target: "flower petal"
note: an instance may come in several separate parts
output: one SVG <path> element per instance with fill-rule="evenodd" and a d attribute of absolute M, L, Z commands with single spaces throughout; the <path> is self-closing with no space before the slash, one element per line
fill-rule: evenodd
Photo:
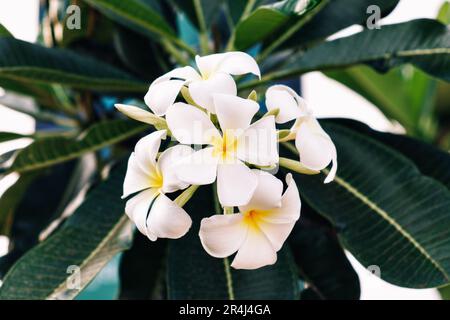
<path fill-rule="evenodd" d="M 127 201 L 125 208 L 125 212 L 130 219 L 135 223 L 138 229 L 142 234 L 147 235 L 146 221 L 149 209 L 152 202 L 158 194 L 157 189 L 148 189 L 138 194 Z"/>
<path fill-rule="evenodd" d="M 166 118 L 168 126 L 174 137 L 182 144 L 209 144 L 213 137 L 220 138 L 220 134 L 206 113 L 193 106 L 183 103 L 175 103 L 167 110 Z"/>
<path fill-rule="evenodd" d="M 243 223 L 243 214 L 230 214 L 228 215 L 215 215 L 211 217 L 202 219 L 199 234 L 200 239 L 203 247 L 207 253 L 214 257 L 219 258 L 227 257 L 236 252 L 241 246 L 245 239 L 247 234 L 248 226 Z"/>
<path fill-rule="evenodd" d="M 296 222 L 285 223 L 281 224 L 275 224 L 267 222 L 263 220 L 258 220 L 257 224 L 260 229 L 265 235 L 272 245 L 272 246 L 275 251 L 279 251 L 290 234 Z"/>
<path fill-rule="evenodd" d="M 247 236 L 243 244 L 239 250 L 232 263 L 231 266 L 236 269 L 245 269 L 250 270 L 259 268 L 268 265 L 272 265 L 276 262 L 277 258 L 276 252 L 272 246 L 271 242 L 267 238 L 260 229 L 251 226 L 248 230 Z"/>
<path fill-rule="evenodd" d="M 325 181 L 327 183 L 333 180 L 337 169 L 337 155 L 335 146 L 328 134 L 322 129 L 318 121 L 314 117 L 309 117 L 301 121 L 296 136 L 295 144 L 300 156 L 300 162 L 310 169 L 317 170 L 321 170 L 327 167 L 333 161 L 333 165 L 331 170 Z"/>
<path fill-rule="evenodd" d="M 224 72 L 233 75 L 241 75 L 249 73 L 253 73 L 259 77 L 261 76 L 260 70 L 254 58 L 246 53 L 242 52 L 226 52 L 228 53 L 214 54 L 210 55 L 201 57 L 196 55 L 196 63 L 203 77 L 207 77 L 215 73 L 220 72 Z"/>
<path fill-rule="evenodd" d="M 263 171 L 254 169 L 253 172 L 255 172 L 258 179 L 257 186 L 255 190 L 251 199 L 247 205 L 239 207 L 241 214 L 250 210 L 266 210 L 281 207 L 281 203 L 283 188 L 283 182 L 271 174 Z"/>
<path fill-rule="evenodd" d="M 222 132 L 228 129 L 233 130 L 239 129 L 244 130 L 249 127 L 252 119 L 259 109 L 259 104 L 252 100 L 244 99 L 234 95 L 220 94 L 215 94 L 213 95 L 215 109 Z"/>
<path fill-rule="evenodd" d="M 298 95 L 295 91 L 288 87 L 283 85 L 275 85 L 270 87 L 266 92 L 266 101 L 265 99 L 266 106 L 269 111 L 276 109 L 279 109 L 279 112 L 275 119 L 277 123 L 285 123 L 289 121 L 293 120 L 299 117 L 304 114 L 307 109 L 305 100 Z"/>
<path fill-rule="evenodd" d="M 257 186 L 257 175 L 243 163 L 240 161 L 233 163 L 218 164 L 217 177 L 217 189 L 219 201 L 223 206 L 241 206 L 247 204 L 250 200 Z"/>
<path fill-rule="evenodd" d="M 148 172 L 143 170 L 137 161 L 135 153 L 132 153 L 129 158 L 128 163 L 127 171 L 125 177 L 123 187 L 123 191 L 122 200 L 132 194 L 151 187 L 151 183 Z"/>
<path fill-rule="evenodd" d="M 173 192 L 187 188 L 190 185 L 186 183 L 179 180 L 175 172 L 175 168 L 178 162 L 185 157 L 190 155 L 194 152 L 192 148 L 188 146 L 184 145 L 177 145 L 172 147 L 165 150 L 159 157 L 158 162 L 158 166 L 162 174 L 163 178 L 163 184 L 162 191 L 165 193 L 169 193 Z"/>
<path fill-rule="evenodd" d="M 156 79 L 155 80 L 152 84 L 152 85 L 173 79 L 183 80 L 190 81 L 199 80 L 202 78 L 201 77 L 195 69 L 189 66 L 185 66 L 185 67 L 176 68 L 169 72 L 163 75 Z"/>
<path fill-rule="evenodd" d="M 133 119 L 139 121 L 153 125 L 153 124 L 164 121 L 164 119 L 158 117 L 152 113 L 135 106 L 128 105 L 122 104 L 115 104 L 115 106 L 120 112 Z"/>
<path fill-rule="evenodd" d="M 214 149 L 212 147 L 208 147 L 195 152 L 179 161 L 174 168 L 177 177 L 182 181 L 189 184 L 196 185 L 205 185 L 213 183 L 216 179 L 217 174 L 217 170 L 218 158 L 213 156 Z"/>
<path fill-rule="evenodd" d="M 251 73 L 261 78 L 261 73 L 258 65 L 253 57 L 246 53 L 242 52 L 228 52 L 224 54 L 224 59 L 220 63 L 218 67 L 218 72 L 225 72 L 234 75 L 241 75 Z"/>
<path fill-rule="evenodd" d="M 259 215 L 259 220 L 263 220 L 270 223 L 277 224 L 283 224 L 297 221 L 300 216 L 301 206 L 301 202 L 297 186 L 290 173 L 286 176 L 286 180 L 288 187 L 281 199 L 281 207 L 271 210 L 267 213 Z"/>
<path fill-rule="evenodd" d="M 186 82 L 183 80 L 168 80 L 152 84 L 144 98 L 144 100 L 147 105 L 152 111 L 155 115 L 161 116 L 165 115 L 169 106 L 174 103 L 181 89 Z"/>
<path fill-rule="evenodd" d="M 148 135 L 140 139 L 137 143 L 135 147 L 135 151 L 136 159 L 142 170 L 146 172 L 151 175 L 155 169 L 156 159 L 157 154 L 161 143 L 161 139 L 165 139 L 166 135 L 166 130 L 158 130 L 160 131 L 155 131 Z"/>
<path fill-rule="evenodd" d="M 207 109 L 210 113 L 216 113 L 215 110 L 213 98 L 213 94 L 220 93 L 232 95 L 237 95 L 237 88 L 234 79 L 229 75 L 225 73 L 215 73 L 210 77 L 206 80 L 194 81 L 189 84 L 189 92 L 194 102 L 203 108 Z"/>
<path fill-rule="evenodd" d="M 176 239 L 185 235 L 192 225 L 192 221 L 190 217 L 186 212 L 186 211 L 177 205 L 164 194 L 160 194 L 155 201 L 151 209 L 147 219 L 147 226 L 148 234 L 157 238 L 163 238 Z"/>
<path fill-rule="evenodd" d="M 273 116 L 267 116 L 254 123 L 248 128 L 244 132 L 239 138 L 237 152 L 239 159 L 260 166 L 271 166 L 276 164 L 279 160 L 277 145 L 277 136 L 274 118 Z"/>

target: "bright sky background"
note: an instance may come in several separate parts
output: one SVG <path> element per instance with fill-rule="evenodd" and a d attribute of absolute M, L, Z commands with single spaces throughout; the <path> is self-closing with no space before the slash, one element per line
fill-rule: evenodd
<path fill-rule="evenodd" d="M 391 130 L 391 125 L 379 111 L 363 98 L 340 84 L 327 78 L 317 71 L 303 77 L 303 89 L 304 95 L 314 109 L 317 116 L 322 117 L 349 117 L 364 121 L 373 127 L 380 130 Z M 1 0 L 0 5 L 0 23 L 4 24 L 17 38 L 29 41 L 36 40 L 38 17 L 38 0 Z M 415 290 L 400 288 L 389 284 L 372 275 L 349 254 L 349 258 L 360 276 L 362 289 L 362 299 L 439 299 L 439 296 L 435 290 Z M 382 22 L 388 24 L 401 22 L 417 18 L 435 18 L 443 0 L 402 0 L 396 10 Z M 0 131 L 7 131 L 23 133 L 31 133 L 34 129 L 34 120 L 29 117 L 0 106 Z M 11 175 L 0 182 L 0 194 L 16 181 L 17 176 Z M 7 239 L 0 237 L 0 256 L 6 253 Z M 1 143 L 0 148 L 0 153 L 10 150 L 13 146 L 9 143 Z M 354 32 L 355 28 L 344 31 L 340 36 Z M 28 142 L 23 140 L 20 144 L 25 144 Z"/>

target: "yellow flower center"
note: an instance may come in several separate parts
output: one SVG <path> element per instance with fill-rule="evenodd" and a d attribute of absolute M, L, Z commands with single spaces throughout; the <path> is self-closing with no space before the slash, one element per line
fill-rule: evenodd
<path fill-rule="evenodd" d="M 156 167 L 153 167 L 149 170 L 150 172 L 149 178 L 150 182 L 149 182 L 151 187 L 154 188 L 162 188 L 163 184 L 163 176 L 158 166 L 154 166 Z"/>
<path fill-rule="evenodd" d="M 213 155 L 215 157 L 219 157 L 223 160 L 231 160 L 235 158 L 236 153 L 237 149 L 238 141 L 234 134 L 231 132 L 224 131 L 223 137 L 217 137 L 213 138 L 212 144 L 214 148 Z"/>

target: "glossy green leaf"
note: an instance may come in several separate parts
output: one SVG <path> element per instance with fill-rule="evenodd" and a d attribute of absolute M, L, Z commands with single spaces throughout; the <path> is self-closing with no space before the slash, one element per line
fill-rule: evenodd
<path fill-rule="evenodd" d="M 306 7 L 303 7 L 305 1 L 301 0 L 284 0 L 273 4 L 265 5 L 259 7 L 237 25 L 235 30 L 234 47 L 238 50 L 244 50 L 267 38 L 280 30 L 285 31 L 290 27 L 302 20 L 310 18 L 309 14 L 311 11 L 320 1 L 316 0 L 310 1 Z"/>
<path fill-rule="evenodd" d="M 329 223 L 310 207 L 307 203 L 302 202 L 301 217 L 288 239 L 289 244 L 300 274 L 306 284 L 307 289 L 301 292 L 301 300 L 358 300 L 360 296 L 360 288 L 358 276 L 346 256 L 337 238 L 335 231 Z"/>
<path fill-rule="evenodd" d="M 213 194 L 210 187 L 201 187 L 185 207 L 190 214 L 194 222 L 190 232 L 182 238 L 169 243 L 168 266 L 168 291 L 169 299 L 298 299 L 300 284 L 291 255 L 287 246 L 278 253 L 278 260 L 276 264 L 255 270 L 235 270 L 230 267 L 232 257 L 225 259 L 219 259 L 211 257 L 204 251 L 198 236 L 199 225 L 201 217 L 208 217 L 214 214 Z"/>
<path fill-rule="evenodd" d="M 13 37 L 9 30 L 4 26 L 1 23 L 0 25 L 0 37 Z"/>
<path fill-rule="evenodd" d="M 365 26 L 371 14 L 367 13 L 369 6 L 376 5 L 380 10 L 380 18 L 388 15 L 398 4 L 400 0 L 331 0 L 311 21 L 290 38 L 286 44 L 287 47 L 309 46 L 330 36 L 346 28 L 356 24 Z"/>
<path fill-rule="evenodd" d="M 450 205 L 450 194 L 446 187 L 432 179 L 422 175 L 414 164 L 398 152 L 356 132 L 334 124 L 325 124 L 324 128 L 335 142 L 338 153 L 339 167 L 335 181 L 327 185 L 323 184 L 324 176 L 301 176 L 298 180 L 303 198 L 317 211 L 329 219 L 337 229 L 339 238 L 347 249 L 365 266 L 376 265 L 381 269 L 381 278 L 394 284 L 405 287 L 422 288 L 439 286 L 449 282 L 450 266 L 450 217 L 447 212 Z"/>
<path fill-rule="evenodd" d="M 118 18 L 124 19 L 127 23 L 132 23 L 158 35 L 164 37 L 175 38 L 176 35 L 172 28 L 160 14 L 150 6 L 138 0 L 129 0 L 125 1 L 119 0 L 84 0 L 89 4 L 93 6 L 114 20 Z"/>
<path fill-rule="evenodd" d="M 398 24 L 384 26 L 378 30 L 366 30 L 351 36 L 323 43 L 305 52 L 294 55 L 287 60 L 285 69 L 278 70 L 271 80 L 297 75 L 316 70 L 327 70 L 348 67 L 354 65 L 368 63 L 376 64 L 378 68 L 388 69 L 401 64 L 410 63 L 430 74 L 450 82 L 450 30 L 444 25 L 434 20 L 422 19 Z"/>
<path fill-rule="evenodd" d="M 324 122 L 336 123 L 337 124 L 366 135 L 394 149 L 402 154 L 410 160 L 417 166 L 421 173 L 438 181 L 444 185 L 450 190 L 450 153 L 439 149 L 432 145 L 405 135 L 387 133 L 374 130 L 363 123 L 348 119 L 335 119 Z"/>
<path fill-rule="evenodd" d="M 124 214 L 124 202 L 120 199 L 127 162 L 123 161 L 118 168 L 113 170 L 109 178 L 91 191 L 83 203 L 60 229 L 21 258 L 12 268 L 6 276 L 0 291 L 0 299 L 72 299 L 81 291 L 75 288 L 80 279 L 79 288 L 83 289 L 113 256 L 129 247 L 131 243 L 131 225 L 128 218 Z M 79 279 L 73 271 L 77 266 L 80 270 Z"/>
<path fill-rule="evenodd" d="M 0 38 L 0 79 L 3 78 L 33 83 L 57 83 L 62 85 L 90 90 L 109 91 L 130 91 L 145 92 L 147 85 L 127 73 L 105 63 L 67 50 L 52 48 L 46 48 L 42 46 L 25 42 L 11 38 Z"/>
<path fill-rule="evenodd" d="M 147 126 L 134 121 L 124 120 L 111 120 L 95 124 L 91 127 L 77 140 L 64 137 L 55 137 L 39 139 L 19 152 L 10 170 L 21 173 L 49 166 L 72 159 L 76 158 L 86 153 L 95 151 L 110 145 L 117 143 L 141 132 L 148 128 Z"/>
<path fill-rule="evenodd" d="M 167 241 L 164 239 L 159 239 L 155 242 L 149 241 L 149 239 L 136 230 L 133 243 L 130 249 L 123 253 L 120 263 L 120 288 L 119 299 L 124 300 L 133 300 L 164 299 L 165 297 L 161 296 L 160 292 L 163 286 L 165 261 L 167 254 Z"/>
<path fill-rule="evenodd" d="M 14 211 L 17 206 L 22 199 L 30 184 L 38 175 L 34 173 L 27 174 L 20 176 L 18 180 L 0 196 L 0 235 L 10 236 L 11 227 L 13 222 Z"/>
<path fill-rule="evenodd" d="M 5 226 L 10 242 L 10 249 L 7 255 L 0 258 L 0 277 L 3 277 L 6 271 L 22 256 L 32 248 L 38 244 L 39 239 L 51 223 L 53 230 L 56 224 L 54 218 L 59 218 L 63 210 L 73 198 L 67 199 L 65 196 L 67 191 L 72 190 L 72 186 L 71 180 L 78 178 L 81 184 L 84 180 L 78 176 L 74 177 L 75 173 L 74 170 L 76 161 L 70 161 L 52 167 L 23 174 L 21 174 L 18 183 L 25 183 L 25 185 L 14 185 L 4 196 L 4 202 L 7 212 L 2 212 L 7 214 L 7 218 Z"/>
<path fill-rule="evenodd" d="M 9 140 L 14 140 L 22 138 L 27 137 L 27 135 L 24 135 L 11 132 L 0 132 L 0 143 L 2 142 L 11 141 Z"/>

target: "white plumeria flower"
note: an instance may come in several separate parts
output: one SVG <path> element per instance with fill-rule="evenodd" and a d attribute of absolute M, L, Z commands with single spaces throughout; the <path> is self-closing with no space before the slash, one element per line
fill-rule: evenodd
<path fill-rule="evenodd" d="M 242 162 L 246 162 L 259 166 L 274 166 L 278 161 L 277 141 L 274 116 L 265 117 L 251 124 L 251 120 L 259 109 L 259 105 L 255 101 L 238 97 L 233 95 L 214 94 L 214 105 L 221 131 L 216 128 L 206 113 L 196 107 L 183 103 L 176 103 L 169 108 L 166 115 L 167 124 L 173 135 L 181 144 L 208 145 L 204 148 L 181 160 L 175 169 L 178 179 L 194 185 L 212 184 L 217 178 L 217 190 L 220 203 L 224 206 L 238 206 L 248 203 L 257 185 L 257 178 L 254 172 Z"/>
<path fill-rule="evenodd" d="M 202 220 L 199 234 L 203 247 L 212 257 L 225 258 L 237 252 L 231 266 L 237 269 L 255 269 L 276 263 L 277 253 L 282 247 L 300 216 L 301 202 L 296 184 L 289 173 L 286 178 L 288 186 L 286 192 L 282 196 L 283 185 L 281 181 L 269 173 L 257 171 L 258 185 L 253 196 L 247 205 L 239 207 L 239 213 L 235 214 L 216 215 Z"/>
<path fill-rule="evenodd" d="M 201 57 L 196 55 L 196 64 L 199 72 L 189 66 L 177 68 L 156 79 L 151 85 L 144 99 L 147 105 L 155 115 L 161 116 L 165 114 L 170 105 L 174 103 L 179 93 L 184 85 L 188 86 L 189 93 L 194 102 L 198 105 L 212 113 L 215 113 L 214 105 L 212 95 L 218 93 L 237 95 L 237 90 L 235 82 L 231 75 L 240 75 L 252 73 L 260 77 L 260 70 L 255 60 L 249 55 L 243 52 L 226 52 L 228 53 L 214 54 Z"/>
<path fill-rule="evenodd" d="M 332 162 L 332 167 L 324 182 L 327 183 L 333 181 L 337 170 L 337 154 L 335 146 L 328 134 L 324 131 L 317 120 L 307 106 L 305 100 L 298 95 L 295 91 L 288 87 L 283 85 L 276 85 L 269 87 L 266 93 L 266 104 L 268 111 L 278 109 L 279 111 L 275 119 L 277 123 L 284 123 L 296 119 L 296 121 L 291 129 L 291 133 L 295 138 L 295 144 L 300 156 L 300 162 L 306 167 L 313 170 L 321 170 L 325 168 Z"/>
<path fill-rule="evenodd" d="M 179 159 L 194 152 L 190 147 L 182 145 L 173 146 L 162 152 L 157 162 L 156 159 L 161 141 L 166 135 L 166 130 L 160 130 L 152 133 L 138 141 L 133 152 L 129 158 L 127 171 L 124 182 L 122 199 L 134 194 L 138 193 L 126 202 L 125 212 L 136 225 L 139 231 L 153 241 L 159 238 L 169 238 L 174 239 L 182 237 L 190 229 L 192 221 L 189 215 L 164 194 L 187 188 L 189 185 L 179 180 L 174 173 L 173 168 Z"/>

